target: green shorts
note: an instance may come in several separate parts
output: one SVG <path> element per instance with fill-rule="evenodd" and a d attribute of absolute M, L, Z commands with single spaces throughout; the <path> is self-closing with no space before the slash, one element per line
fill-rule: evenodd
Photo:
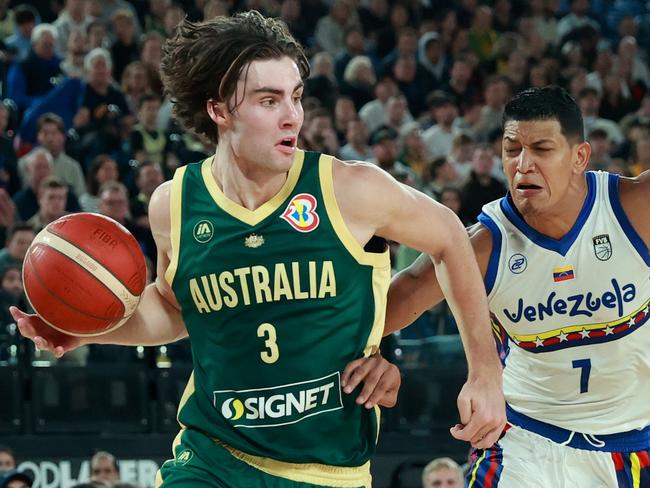
<path fill-rule="evenodd" d="M 174 458 L 164 462 L 156 478 L 156 488 L 321 488 L 371 488 L 371 479 L 368 463 L 360 467 L 349 468 L 314 464 L 292 464 L 245 454 L 210 438 L 193 429 L 183 429 L 174 442 Z"/>

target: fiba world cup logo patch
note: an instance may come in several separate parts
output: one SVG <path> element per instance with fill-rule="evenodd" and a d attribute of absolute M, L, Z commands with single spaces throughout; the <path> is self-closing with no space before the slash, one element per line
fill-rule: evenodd
<path fill-rule="evenodd" d="M 610 259 L 612 255 L 612 247 L 610 239 L 608 234 L 604 234 L 592 238 L 594 249 L 595 256 L 602 261 L 606 261 Z"/>
<path fill-rule="evenodd" d="M 316 212 L 317 202 L 313 195 L 305 193 L 295 195 L 291 198 L 290 202 L 281 217 L 286 221 L 295 229 L 304 233 L 310 232 L 317 228 L 319 224 L 319 217 Z"/>

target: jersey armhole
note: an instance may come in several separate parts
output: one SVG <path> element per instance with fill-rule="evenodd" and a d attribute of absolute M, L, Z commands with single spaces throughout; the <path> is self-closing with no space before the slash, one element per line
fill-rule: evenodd
<path fill-rule="evenodd" d="M 321 155 L 319 161 L 319 176 L 322 193 L 326 211 L 335 233 L 343 245 L 350 254 L 358 263 L 375 267 L 384 267 L 390 265 L 388 249 L 381 253 L 368 252 L 364 250 L 354 237 L 343 220 L 335 195 L 333 181 L 333 157 L 328 155 Z"/>
<path fill-rule="evenodd" d="M 650 266 L 650 253 L 642 238 L 636 231 L 629 220 L 621 204 L 619 192 L 619 175 L 615 174 L 609 174 L 608 187 L 608 196 L 611 207 L 619 224 L 630 242 L 647 265 Z"/>
<path fill-rule="evenodd" d="M 170 260 L 169 266 L 165 272 L 165 279 L 171 288 L 177 270 L 179 258 L 181 233 L 182 201 L 183 182 L 185 173 L 187 166 L 182 166 L 176 170 L 172 182 L 170 193 L 170 233 L 172 254 Z"/>
<path fill-rule="evenodd" d="M 492 218 L 483 212 L 478 216 L 478 221 L 488 229 L 492 237 L 492 248 L 484 278 L 484 282 L 486 290 L 486 294 L 489 295 L 494 287 L 496 281 L 501 251 L 502 235 L 499 228 Z"/>

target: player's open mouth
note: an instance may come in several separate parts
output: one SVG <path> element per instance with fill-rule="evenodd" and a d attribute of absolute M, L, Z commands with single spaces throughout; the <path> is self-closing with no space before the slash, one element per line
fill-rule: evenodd
<path fill-rule="evenodd" d="M 516 187 L 517 190 L 540 190 L 541 188 L 540 186 L 532 184 L 518 184 Z"/>
<path fill-rule="evenodd" d="M 281 152 L 285 154 L 290 155 L 295 151 L 296 147 L 296 137 L 287 137 L 282 139 L 276 144 L 276 148 Z"/>

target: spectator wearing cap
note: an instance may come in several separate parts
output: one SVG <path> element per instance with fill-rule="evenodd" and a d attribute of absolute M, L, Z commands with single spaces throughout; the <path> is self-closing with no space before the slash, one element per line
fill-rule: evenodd
<path fill-rule="evenodd" d="M 11 470 L 2 477 L 0 477 L 0 488 L 31 488 L 33 481 L 26 473 L 16 470 Z"/>
<path fill-rule="evenodd" d="M 458 115 L 458 109 L 452 97 L 448 94 L 442 91 L 433 91 L 427 98 L 427 102 L 435 125 L 425 130 L 422 137 L 429 152 L 429 157 L 434 158 L 442 156 L 447 157 L 450 153 L 454 135 L 452 128 L 454 121 Z"/>
<path fill-rule="evenodd" d="M 380 126 L 371 136 L 370 142 L 374 157 L 372 162 L 390 174 L 399 181 L 410 186 L 415 186 L 417 180 L 417 176 L 407 165 L 397 160 L 398 152 L 397 141 L 399 133 L 392 128 L 387 126 Z"/>
<path fill-rule="evenodd" d="M 57 34 L 56 28 L 50 24 L 40 24 L 33 29 L 31 36 L 31 49 L 23 62 L 12 65 L 7 75 L 7 96 L 15 101 L 20 111 L 25 111 L 39 99 L 52 90 L 62 73 L 60 68 L 61 60 L 55 53 Z"/>
<path fill-rule="evenodd" d="M 22 4 L 16 7 L 15 12 L 15 33 L 6 38 L 5 44 L 9 49 L 15 53 L 14 61 L 21 62 L 25 60 L 29 54 L 32 47 L 31 35 L 37 23 L 38 13 L 31 5 Z"/>
<path fill-rule="evenodd" d="M 599 112 L 601 100 L 600 95 L 596 89 L 590 87 L 586 87 L 579 92 L 578 104 L 582 113 L 585 133 L 588 134 L 593 130 L 599 127 L 607 132 L 609 138 L 616 147 L 620 146 L 624 141 L 624 136 L 617 124 L 613 121 L 599 117 Z"/>

